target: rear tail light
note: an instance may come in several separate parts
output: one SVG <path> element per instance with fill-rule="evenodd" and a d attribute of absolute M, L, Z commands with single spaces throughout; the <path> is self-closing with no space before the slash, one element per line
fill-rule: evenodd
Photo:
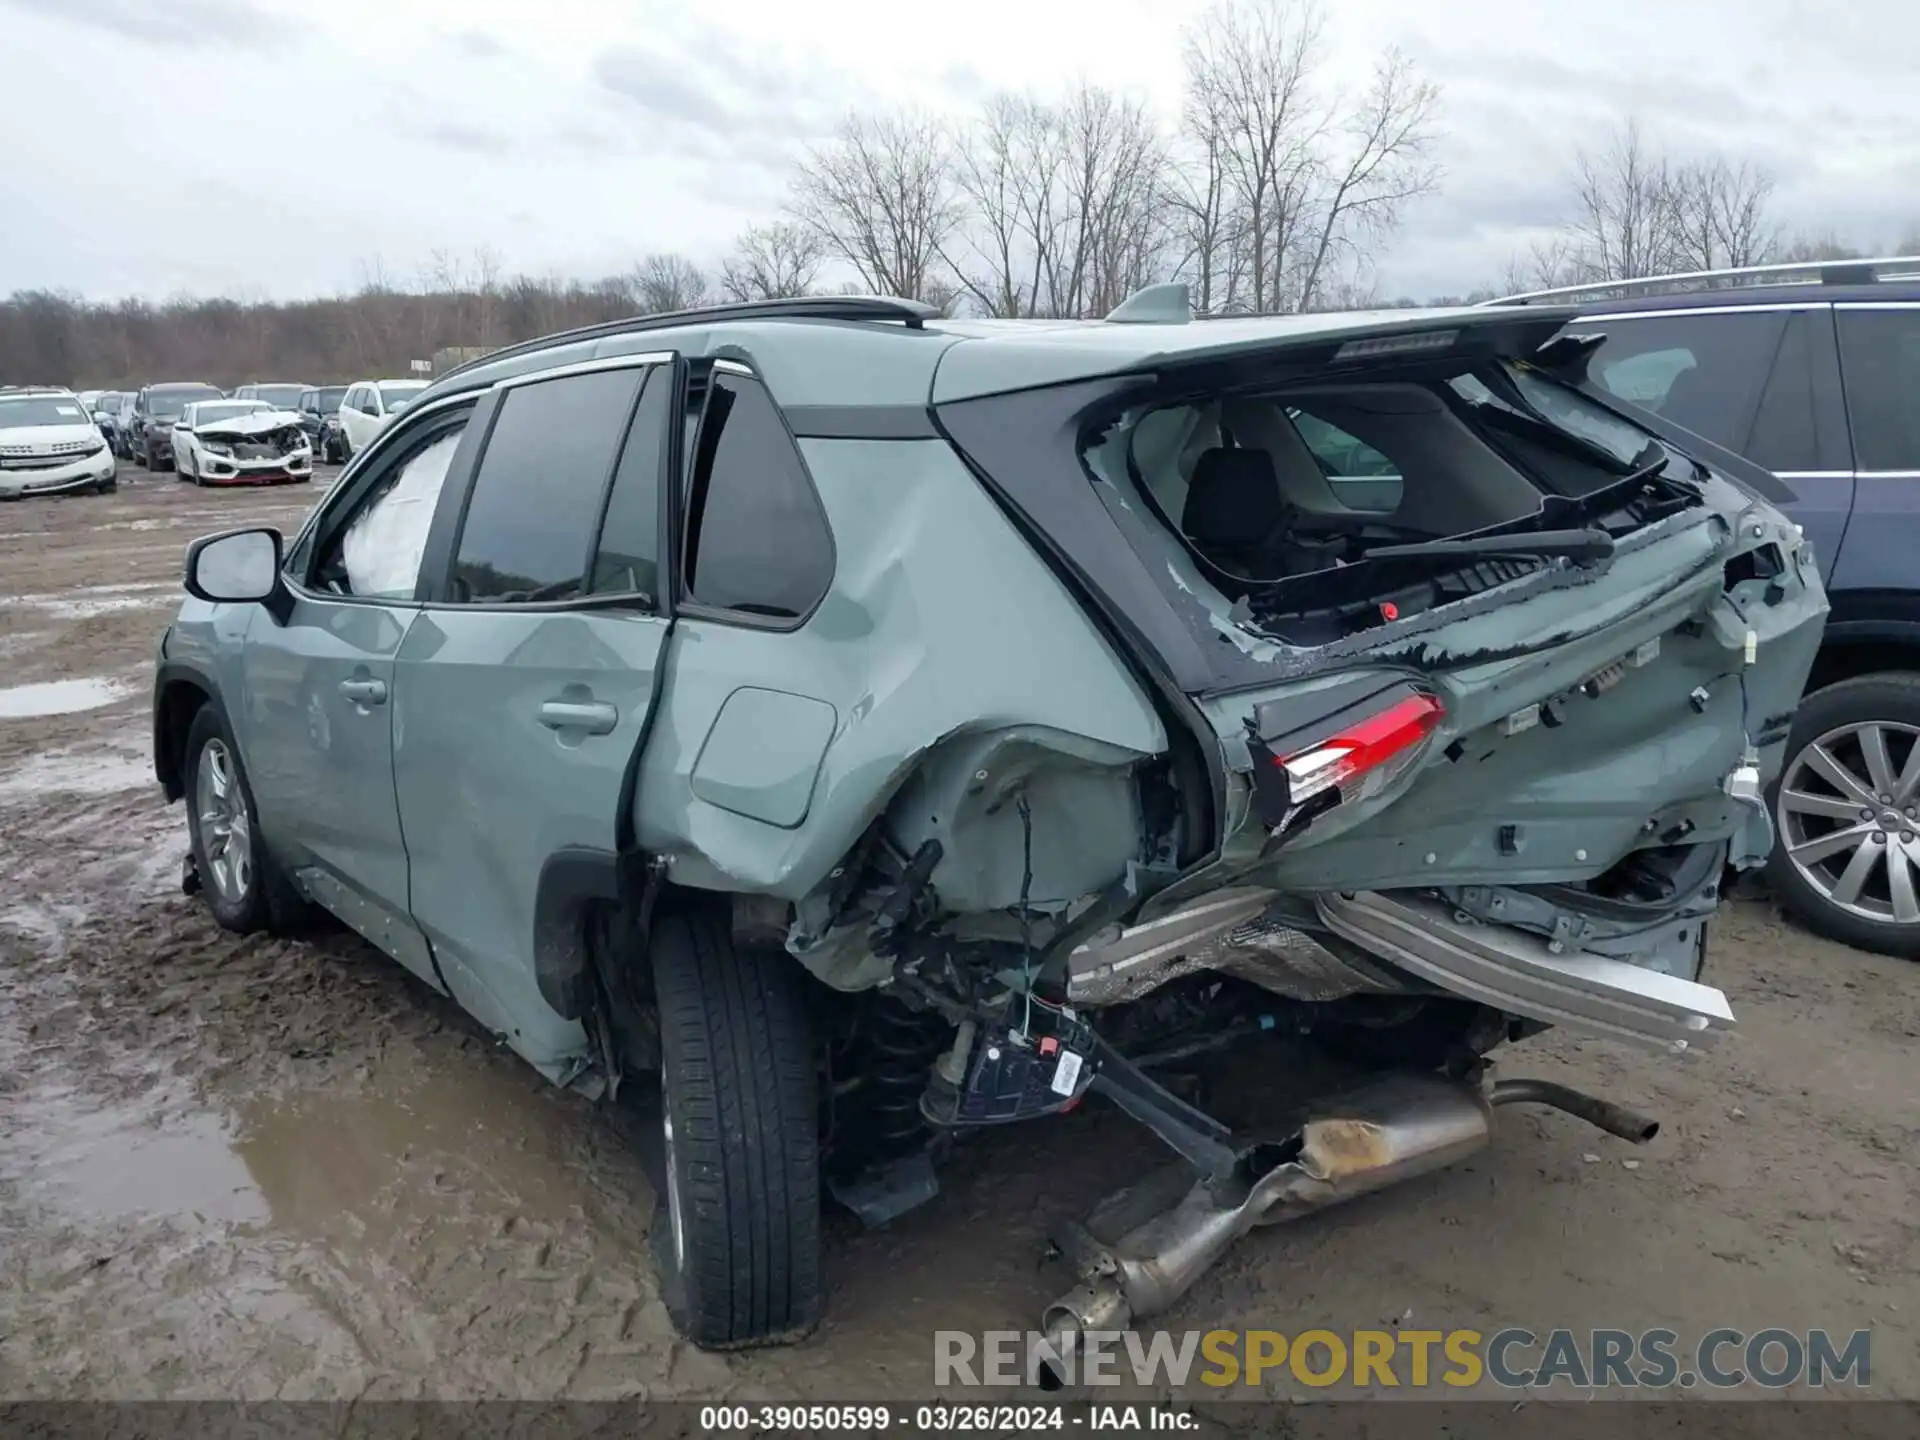
<path fill-rule="evenodd" d="M 1406 697 L 1376 713 L 1342 728 L 1339 732 L 1295 754 L 1273 759 L 1286 772 L 1288 801 L 1294 807 L 1329 790 L 1338 790 L 1342 802 L 1372 797 L 1419 759 L 1446 712 L 1437 697 L 1422 693 Z"/>

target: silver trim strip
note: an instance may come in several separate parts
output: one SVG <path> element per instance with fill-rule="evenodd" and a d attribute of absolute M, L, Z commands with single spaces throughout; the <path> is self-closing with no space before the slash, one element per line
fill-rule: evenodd
<path fill-rule="evenodd" d="M 1724 305 L 1670 308 L 1635 312 L 1598 312 L 1580 316 L 1570 324 L 1600 323 L 1613 321 L 1764 312 L 1808 312 L 1833 309 L 1833 301 L 1804 301 L 1741 305 Z"/>
<path fill-rule="evenodd" d="M 592 373 L 672 362 L 675 353 L 667 350 L 597 358 L 513 376 L 498 381 L 489 389 L 502 391 L 528 384 Z"/>
<path fill-rule="evenodd" d="M 1780 479 L 1847 479 L 1854 478 L 1856 472 L 1836 470 L 1798 470 L 1790 471 L 1783 470 L 1772 472 Z"/>
<path fill-rule="evenodd" d="M 1855 472 L 1855 479 L 1920 479 L 1920 469 L 1900 468 L 1902 469 L 1866 470 Z"/>
<path fill-rule="evenodd" d="M 1736 1024 L 1725 995 L 1717 989 L 1587 952 L 1551 953 L 1542 938 L 1509 927 L 1458 923 L 1444 905 L 1402 896 L 1364 891 L 1348 896 L 1325 892 L 1314 897 L 1321 918 L 1330 930 L 1376 956 L 1460 995 L 1500 1009 L 1602 1037 L 1623 1040 L 1671 1053 L 1707 1046 Z"/>
<path fill-rule="evenodd" d="M 1836 309 L 1873 311 L 1880 310 L 1913 310 L 1920 309 L 1920 302 L 1914 301 L 1847 301 L 1834 303 Z"/>
<path fill-rule="evenodd" d="M 1491 307 L 1557 296 L 1576 296 L 1605 291 L 1621 292 L 1648 291 L 1660 286 L 1717 279 L 1744 278 L 1749 286 L 1756 289 L 1762 283 L 1755 277 L 1808 275 L 1807 283 L 1822 283 L 1827 268 L 1870 267 L 1874 281 L 1911 278 L 1904 274 L 1882 276 L 1877 273 L 1879 267 L 1896 265 L 1920 267 L 1920 256 L 1892 256 L 1888 257 L 1865 257 L 1855 260 L 1820 260 L 1771 263 L 1755 266 L 1685 272 L 1621 279 L 1591 281 L 1518 294 L 1480 303 Z"/>

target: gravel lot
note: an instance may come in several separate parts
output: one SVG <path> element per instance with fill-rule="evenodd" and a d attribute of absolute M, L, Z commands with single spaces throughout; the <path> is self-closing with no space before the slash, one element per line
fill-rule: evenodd
<path fill-rule="evenodd" d="M 934 1330 L 1024 1328 L 1062 1283 L 1042 1258 L 1044 1229 L 1160 1158 L 1132 1126 L 1096 1109 L 1056 1124 L 995 1134 L 961 1152 L 939 1202 L 878 1234 L 833 1217 L 830 1319 L 809 1342 L 777 1352 L 713 1357 L 673 1340 L 646 1259 L 652 1198 L 628 1140 L 632 1119 L 555 1090 L 391 963 L 340 932 L 298 943 L 232 938 L 178 891 L 185 820 L 162 803 L 148 763 L 148 673 L 188 539 L 242 522 L 294 525 L 326 485 L 209 493 L 125 466 L 118 495 L 0 507 L 0 1398 L 472 1396 L 855 1399 L 927 1392 Z M 1872 1328 L 1874 1393 L 1920 1399 L 1920 1104 L 1920 968 L 1816 941 L 1752 901 L 1728 907 L 1716 930 L 1709 975 L 1730 991 L 1742 1027 L 1719 1051 L 1668 1062 L 1550 1035 L 1507 1051 L 1500 1071 L 1568 1080 L 1660 1116 L 1662 1136 L 1637 1152 L 1552 1112 L 1501 1111 L 1495 1148 L 1463 1167 L 1247 1241 L 1161 1322 L 1169 1328 L 1669 1327 L 1692 1339 L 1716 1327 Z M 1330 1080 L 1269 1049 L 1258 1062 L 1293 1086 Z M 1244 1099 L 1249 1059 L 1228 1080 Z"/>

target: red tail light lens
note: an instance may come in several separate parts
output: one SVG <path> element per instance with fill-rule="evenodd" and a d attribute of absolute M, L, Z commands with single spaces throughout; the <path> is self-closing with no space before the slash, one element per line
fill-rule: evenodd
<path fill-rule="evenodd" d="M 1416 760 L 1446 714 L 1440 701 L 1432 695 L 1418 694 L 1406 698 L 1295 755 L 1275 759 L 1288 775 L 1290 803 L 1296 805 L 1329 789 L 1339 788 L 1343 799 L 1369 797 Z"/>

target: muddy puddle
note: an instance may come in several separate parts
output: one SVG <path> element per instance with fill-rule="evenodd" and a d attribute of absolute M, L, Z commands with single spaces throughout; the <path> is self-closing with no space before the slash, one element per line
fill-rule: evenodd
<path fill-rule="evenodd" d="M 121 700 L 132 692 L 132 686 L 126 681 L 108 677 L 91 677 L 37 683 L 0 688 L 0 719 L 43 717 L 75 713 L 101 708 Z"/>

